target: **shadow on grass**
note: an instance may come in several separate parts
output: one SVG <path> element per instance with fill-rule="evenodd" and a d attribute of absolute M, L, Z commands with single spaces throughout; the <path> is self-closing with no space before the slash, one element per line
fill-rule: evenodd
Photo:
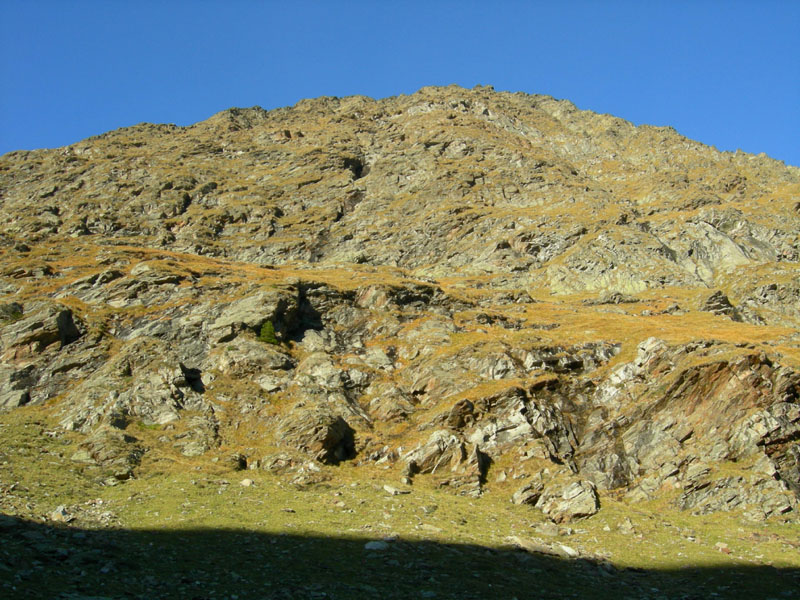
<path fill-rule="evenodd" d="M 240 599 L 327 599 L 390 598 L 527 599 L 594 598 L 622 599 L 797 598 L 800 587 L 800 569 L 778 569 L 762 566 L 683 569 L 676 571 L 616 570 L 586 559 L 569 560 L 512 549 L 492 549 L 471 545 L 395 540 L 374 551 L 364 547 L 371 539 L 306 537 L 299 535 L 276 535 L 233 530 L 92 530 L 30 522 L 0 515 L 0 598 L 90 599 L 113 598 Z"/>

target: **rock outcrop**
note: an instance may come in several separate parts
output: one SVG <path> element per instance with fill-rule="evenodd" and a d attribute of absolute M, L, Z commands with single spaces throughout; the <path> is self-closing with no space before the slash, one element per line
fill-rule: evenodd
<path fill-rule="evenodd" d="M 462 495 L 500 494 L 559 523 L 592 517 L 610 493 L 631 503 L 666 496 L 674 506 L 697 513 L 739 509 L 754 518 L 797 518 L 800 491 L 800 172 L 763 156 L 717 152 L 665 128 L 638 126 L 552 98 L 447 87 L 377 101 L 360 97 L 307 100 L 282 110 L 231 109 L 190 127 L 144 124 L 89 139 L 64 149 L 10 153 L 0 159 L 0 411 L 42 409 L 59 427 L 76 433 L 75 462 L 97 466 L 115 484 L 130 478 L 159 452 L 199 466 L 233 453 L 244 466 L 305 477 L 328 464 L 381 465 L 411 483 L 425 476 Z"/>

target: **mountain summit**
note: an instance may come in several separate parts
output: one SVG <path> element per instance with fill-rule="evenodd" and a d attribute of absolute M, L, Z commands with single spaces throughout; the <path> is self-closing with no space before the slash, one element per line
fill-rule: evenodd
<path fill-rule="evenodd" d="M 518 514 L 558 527 L 628 510 L 680 515 L 735 514 L 754 522 L 797 523 L 800 494 L 800 171 L 762 155 L 720 152 L 663 127 L 638 126 L 548 97 L 450 86 L 379 100 L 360 97 L 307 99 L 282 110 L 230 109 L 189 127 L 142 124 L 97 136 L 64 148 L 12 153 L 0 157 L 0 403 L 6 428 L 22 431 L 34 421 L 69 448 L 58 468 L 109 490 L 180 470 L 208 474 L 246 468 L 258 478 L 304 486 L 332 485 L 339 477 L 392 480 L 401 492 L 439 487 L 477 503 L 513 502 Z M 1 496 L 3 510 L 35 520 L 53 508 L 32 493 Z M 9 458 L 5 468 L 19 478 L 22 467 Z"/>
<path fill-rule="evenodd" d="M 135 238 L 140 245 L 261 265 L 307 264 L 324 265 L 360 264 L 399 267 L 415 277 L 483 277 L 494 287 L 511 285 L 563 294 L 612 290 L 630 293 L 665 287 L 708 287 L 736 285 L 739 294 L 750 294 L 763 280 L 751 274 L 743 279 L 740 267 L 798 261 L 798 170 L 762 156 L 722 153 L 682 137 L 670 128 L 636 127 L 623 120 L 576 109 L 571 103 L 546 97 L 493 92 L 488 88 L 466 90 L 453 86 L 377 101 L 362 97 L 306 99 L 294 107 L 267 112 L 259 108 L 227 110 L 191 127 L 140 125 L 99 136 L 60 150 L 12 153 L 3 158 L 3 195 L 6 233 L 37 241 L 58 234 Z"/>

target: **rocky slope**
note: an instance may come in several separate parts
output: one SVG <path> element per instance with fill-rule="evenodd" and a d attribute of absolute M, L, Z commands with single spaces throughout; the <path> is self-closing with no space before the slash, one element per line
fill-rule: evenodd
<path fill-rule="evenodd" d="M 407 485 L 428 477 L 461 495 L 500 494 L 559 523 L 593 515 L 611 498 L 634 504 L 658 498 L 695 514 L 736 510 L 753 519 L 797 519 L 800 494 L 800 170 L 760 155 L 721 153 L 666 128 L 639 126 L 547 97 L 450 86 L 377 101 L 362 97 L 314 99 L 281 110 L 231 109 L 190 127 L 142 124 L 57 149 L 10 153 L 0 158 L 0 408 L 9 411 L 42 406 L 56 434 L 77 432 L 71 458 L 76 464 L 97 465 L 105 485 L 116 485 L 167 456 L 201 468 L 223 458 L 235 467 L 265 470 L 300 484 L 336 475 L 322 465 L 384 466 Z"/>

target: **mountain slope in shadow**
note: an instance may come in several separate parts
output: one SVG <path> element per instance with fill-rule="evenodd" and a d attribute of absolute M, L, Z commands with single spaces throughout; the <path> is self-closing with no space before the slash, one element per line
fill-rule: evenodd
<path fill-rule="evenodd" d="M 101 598 L 222 599 L 335 599 L 378 598 L 541 599 L 574 598 L 622 599 L 793 598 L 800 587 L 800 569 L 779 569 L 765 566 L 749 567 L 691 568 L 679 570 L 617 570 L 609 565 L 583 559 L 567 559 L 510 548 L 498 549 L 472 545 L 392 540 L 311 537 L 254 533 L 243 530 L 201 529 L 179 531 L 153 530 L 96 530 L 47 525 L 5 516 L 0 518 L 3 543 L 0 551 L 1 595 L 6 598 L 97 599 Z"/>

